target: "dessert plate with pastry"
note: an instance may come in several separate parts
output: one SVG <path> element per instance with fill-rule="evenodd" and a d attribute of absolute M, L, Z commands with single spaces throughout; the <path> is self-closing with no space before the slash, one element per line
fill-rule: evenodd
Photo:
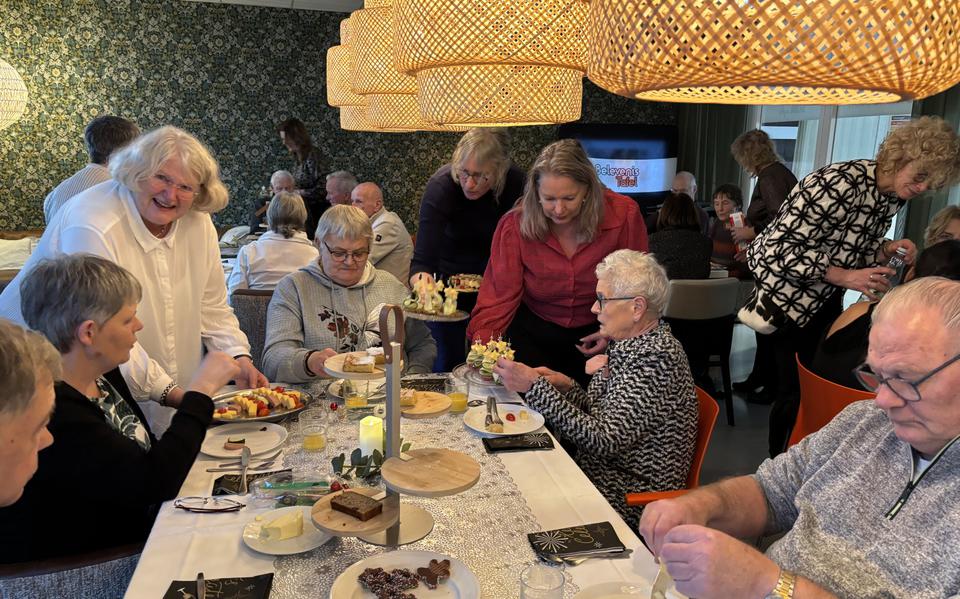
<path fill-rule="evenodd" d="M 324 370 L 333 377 L 355 380 L 373 380 L 385 377 L 385 359 L 382 347 L 375 347 L 364 350 L 337 354 L 327 359 L 324 363 Z"/>
<path fill-rule="evenodd" d="M 274 510 L 258 516 L 243 528 L 242 539 L 249 548 L 260 553 L 272 555 L 290 555 L 305 552 L 317 548 L 331 539 L 333 535 L 316 529 L 311 520 L 311 506 L 292 506 Z"/>
<path fill-rule="evenodd" d="M 258 422 L 249 423 L 233 423 L 209 429 L 199 451 L 206 455 L 218 458 L 239 458 L 244 447 L 248 447 L 252 455 L 261 455 L 281 447 L 286 440 L 288 434 L 286 429 L 278 424 Z"/>
<path fill-rule="evenodd" d="M 488 406 L 479 406 L 471 408 L 464 414 L 464 425 L 483 436 L 490 436 L 495 437 L 527 434 L 538 430 L 544 425 L 544 417 L 539 413 L 524 405 L 495 404 L 501 423 L 496 423 L 495 419 L 488 424 L 487 413 L 488 415 Z"/>
<path fill-rule="evenodd" d="M 283 384 L 274 384 L 269 387 L 264 387 L 253 389 L 227 389 L 212 398 L 214 403 L 213 425 L 227 422 L 278 422 L 305 409 L 312 400 L 312 396 L 306 392 L 293 389 Z"/>
<path fill-rule="evenodd" d="M 334 582 L 330 591 L 329 599 L 363 599 L 379 596 L 385 588 L 402 588 L 404 592 L 421 599 L 480 599 L 480 582 L 464 563 L 452 557 L 428 551 L 397 550 L 371 556 L 348 567 Z"/>

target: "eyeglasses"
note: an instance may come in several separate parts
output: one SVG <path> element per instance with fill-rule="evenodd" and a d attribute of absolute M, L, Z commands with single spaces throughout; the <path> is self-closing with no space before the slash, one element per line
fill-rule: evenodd
<path fill-rule="evenodd" d="M 462 185 L 471 179 L 476 184 L 485 183 L 489 181 L 489 175 L 478 172 L 474 173 L 462 170 L 458 170 L 458 178 Z"/>
<path fill-rule="evenodd" d="M 924 382 L 960 359 L 960 353 L 953 357 L 915 381 L 908 381 L 898 377 L 882 377 L 874 373 L 866 363 L 862 364 L 852 371 L 863 387 L 870 391 L 875 392 L 884 384 L 896 395 L 901 399 L 907 402 L 919 401 L 921 397 L 919 386 Z"/>
<path fill-rule="evenodd" d="M 227 498 L 215 497 L 191 496 L 176 499 L 174 503 L 174 508 L 196 513 L 206 513 L 229 512 L 238 511 L 246 505 L 240 502 Z"/>
<path fill-rule="evenodd" d="M 171 178 L 161 173 L 157 173 L 152 176 L 154 180 L 166 188 L 172 188 L 177 196 L 183 199 L 194 199 L 197 195 L 198 192 L 192 187 L 188 185 L 174 182 Z"/>
<path fill-rule="evenodd" d="M 365 260 L 369 254 L 369 250 L 357 250 L 353 251 L 335 250 L 328 245 L 324 240 L 323 244 L 333 259 L 338 262 L 345 262 L 348 257 L 352 257 L 356 263 Z"/>
<path fill-rule="evenodd" d="M 604 308 L 605 302 L 623 300 L 633 300 L 638 296 L 622 297 L 615 297 L 609 298 L 605 297 L 600 294 L 596 294 L 596 302 L 599 304 L 601 312 Z"/>

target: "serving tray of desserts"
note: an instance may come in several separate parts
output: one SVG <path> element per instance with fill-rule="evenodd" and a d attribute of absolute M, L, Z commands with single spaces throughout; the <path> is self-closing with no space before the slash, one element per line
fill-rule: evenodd
<path fill-rule="evenodd" d="M 305 409 L 313 399 L 309 393 L 288 388 L 282 385 L 272 385 L 274 386 L 251 389 L 234 390 L 219 394 L 212 398 L 214 404 L 213 425 L 228 422 L 278 422 Z"/>
<path fill-rule="evenodd" d="M 316 502 L 311 511 L 311 518 L 318 529 L 336 536 L 361 536 L 383 531 L 396 523 L 399 518 L 399 504 L 393 505 L 379 497 L 384 492 L 377 488 L 355 488 L 332 493 Z"/>
<path fill-rule="evenodd" d="M 435 280 L 422 279 L 414 282 L 411 296 L 401 302 L 405 317 L 426 321 L 441 322 L 457 322 L 469 318 L 470 314 L 463 310 L 457 309 L 457 297 L 460 291 L 452 286 L 445 285 L 442 279 Z"/>
<path fill-rule="evenodd" d="M 356 380 L 373 380 L 385 377 L 385 361 L 382 347 L 374 347 L 363 350 L 338 354 L 327 359 L 324 363 L 324 370 L 333 377 Z"/>

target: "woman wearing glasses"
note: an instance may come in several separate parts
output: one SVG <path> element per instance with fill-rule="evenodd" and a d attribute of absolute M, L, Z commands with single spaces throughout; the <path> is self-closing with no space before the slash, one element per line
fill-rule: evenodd
<path fill-rule="evenodd" d="M 603 188 L 592 164 L 577 140 L 568 139 L 555 142 L 543 149 L 529 173 L 524 195 L 519 205 L 500 221 L 493 239 L 490 259 L 468 329 L 469 338 L 484 341 L 501 336 L 511 342 L 520 360 L 562 372 L 585 384 L 589 379 L 584 373 L 585 354 L 603 350 L 591 310 L 596 282 L 594 270 L 603 257 L 618 249 L 647 250 L 647 234 L 640 209 L 633 200 Z"/>
<path fill-rule="evenodd" d="M 314 240 L 321 259 L 285 277 L 278 283 L 268 309 L 263 369 L 272 378 L 289 382 L 310 382 L 326 376 L 323 365 L 327 358 L 337 354 L 380 345 L 378 326 L 379 313 L 383 304 L 400 304 L 410 291 L 392 275 L 376 269 L 368 261 L 373 232 L 367 215 L 355 206 L 340 205 L 329 208 L 321 217 Z M 436 354 L 436 347 L 428 329 L 421 321 L 406 319 L 404 335 L 404 354 L 405 374 L 430 373 Z"/>
<path fill-rule="evenodd" d="M 202 358 L 204 349 L 224 352 L 236 358 L 242 369 L 237 384 L 254 388 L 268 383 L 251 361 L 248 341 L 226 301 L 226 288 L 216 230 L 209 215 L 227 206 L 227 191 L 219 177 L 219 168 L 208 149 L 190 134 L 169 125 L 143 135 L 110 159 L 111 180 L 92 187 L 64 205 L 46 229 L 38 246 L 19 275 L 0 295 L 0 316 L 22 323 L 19 286 L 23 275 L 42 260 L 63 254 L 90 253 L 109 259 L 131 272 L 144 288 L 138 314 L 145 325 L 130 359 L 121 369 L 137 401 L 154 400 L 142 406 L 156 432 L 164 431 L 173 411 L 160 406 L 177 407 L 184 391 L 178 386 L 190 381 Z"/>
<path fill-rule="evenodd" d="M 611 340 L 605 354 L 592 357 L 587 366 L 593 377 L 585 388 L 564 374 L 542 367 L 532 368 L 524 364 L 501 359 L 495 368 L 509 390 L 526 393 L 526 402 L 543 414 L 553 433 L 577 447 L 576 461 L 613 507 L 636 529 L 641 510 L 624 506 L 624 494 L 628 492 L 678 489 L 684 486 L 694 452 L 699 409 L 690 368 L 683 348 L 660 319 L 668 298 L 669 284 L 665 271 L 650 254 L 621 249 L 605 257 L 596 268 L 595 300 L 590 308 L 600 325 L 600 333 Z"/>
<path fill-rule="evenodd" d="M 498 130 L 472 129 L 463 136 L 455 148 L 451 163 L 443 166 L 428 180 L 421 203 L 415 248 L 411 266 L 411 286 L 416 279 L 465 273 L 483 274 L 490 256 L 490 246 L 497 223 L 523 193 L 525 174 L 511 163 L 508 153 L 506 133 Z M 428 323 L 437 342 L 439 352 L 435 371 L 448 371 L 465 360 L 466 330 L 467 322 L 454 323 Z M 470 312 L 474 306 L 477 295 L 463 292 L 458 299 L 460 309 Z"/>

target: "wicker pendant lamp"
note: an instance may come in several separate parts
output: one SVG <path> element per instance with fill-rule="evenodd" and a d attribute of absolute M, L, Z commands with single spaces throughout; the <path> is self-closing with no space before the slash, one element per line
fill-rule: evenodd
<path fill-rule="evenodd" d="M 4 129 L 19 119 L 26 107 L 28 99 L 28 91 L 22 79 L 16 70 L 4 60 L 0 59 L 0 130 Z"/>
<path fill-rule="evenodd" d="M 927 97 L 960 82 L 960 49 L 956 31 L 960 24 L 960 3 L 955 1 L 895 0 L 597 0 L 591 3 L 590 28 L 592 35 L 588 76 L 597 85 L 616 94 L 647 100 L 733 104 L 839 104 L 880 103 Z"/>
<path fill-rule="evenodd" d="M 428 123 L 422 119 L 416 94 L 375 94 L 366 96 L 369 102 L 366 111 L 367 121 L 377 129 L 404 129 L 410 131 L 465 131 L 470 127 L 464 126 L 442 125 Z"/>
<path fill-rule="evenodd" d="M 330 47 L 327 51 L 326 57 L 327 77 L 327 102 L 332 106 L 338 107 L 354 105 L 366 105 L 364 98 L 358 94 L 354 94 L 350 88 L 350 79 L 352 68 L 354 51 L 352 44 L 350 18 L 342 20 L 340 24 L 340 38 L 341 44 Z"/>
<path fill-rule="evenodd" d="M 473 126 L 496 126 L 568 122 L 579 118 L 582 98 L 582 76 L 586 68 L 588 3 L 577 0 L 396 0 L 394 6 L 396 21 L 396 64 L 401 71 L 416 75 L 422 116 L 428 121 Z"/>
<path fill-rule="evenodd" d="M 380 6 L 375 8 L 365 8 L 354 12 L 351 16 L 352 46 L 354 50 L 353 63 L 353 70 L 350 81 L 352 91 L 357 94 L 413 94 L 417 92 L 417 83 L 414 77 L 399 72 L 394 64 L 393 8 Z"/>

